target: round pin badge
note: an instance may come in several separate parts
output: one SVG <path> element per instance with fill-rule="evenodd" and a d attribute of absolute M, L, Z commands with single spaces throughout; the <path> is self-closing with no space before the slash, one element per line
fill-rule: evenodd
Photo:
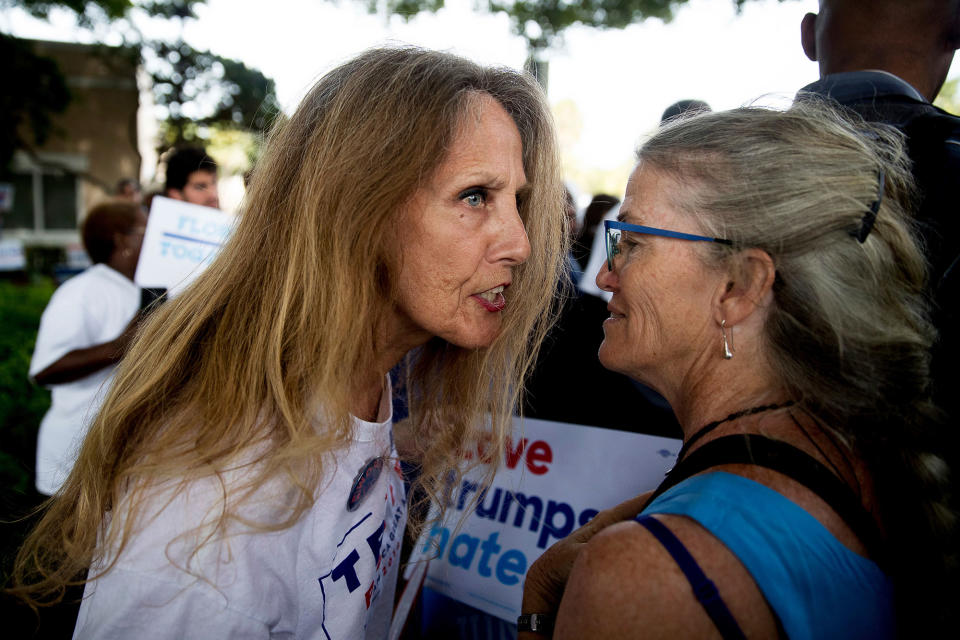
<path fill-rule="evenodd" d="M 376 457 L 368 460 L 360 469 L 353 482 L 346 506 L 347 510 L 351 512 L 357 509 L 359 506 L 374 488 L 381 472 L 383 465 L 383 457 Z"/>

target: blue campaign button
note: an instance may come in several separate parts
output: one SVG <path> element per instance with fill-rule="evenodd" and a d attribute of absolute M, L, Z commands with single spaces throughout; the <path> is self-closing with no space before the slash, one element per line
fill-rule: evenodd
<path fill-rule="evenodd" d="M 367 461 L 357 474 L 353 482 L 347 503 L 347 511 L 355 511 L 358 507 L 373 489 L 381 472 L 383 465 L 383 458 L 379 457 L 375 457 Z"/>

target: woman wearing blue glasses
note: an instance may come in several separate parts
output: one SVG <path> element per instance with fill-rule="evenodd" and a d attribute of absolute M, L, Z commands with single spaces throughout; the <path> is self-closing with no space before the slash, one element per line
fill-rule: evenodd
<path fill-rule="evenodd" d="M 641 148 L 617 221 L 606 223 L 607 265 L 597 276 L 597 285 L 612 293 L 599 356 L 602 364 L 654 387 L 669 400 L 684 431 L 684 443 L 675 467 L 656 491 L 607 512 L 548 551 L 528 572 L 520 627 L 529 639 L 553 627 L 553 638 L 885 638 L 902 631 L 942 630 L 945 576 L 954 570 L 953 514 L 945 504 L 946 466 L 930 452 L 934 412 L 929 402 L 928 352 L 933 336 L 924 296 L 925 261 L 912 236 L 908 217 L 912 186 L 900 137 L 890 130 L 850 124 L 826 107 L 799 103 L 786 112 L 750 108 L 693 117 L 663 129 Z"/>
<path fill-rule="evenodd" d="M 238 227 L 216 260 L 183 294 L 159 310 L 122 363 L 115 383 L 83 446 L 74 471 L 19 555 L 16 592 L 35 605 L 61 597 L 65 586 L 87 583 L 74 638 L 385 638 L 390 624 L 407 511 L 391 423 L 390 369 L 406 358 L 413 440 L 423 453 L 420 480 L 427 492 L 435 492 L 490 416 L 496 442 L 503 443 L 523 379 L 550 322 L 553 291 L 563 270 L 566 238 L 563 193 L 549 108 L 536 81 L 511 70 L 485 68 L 452 55 L 409 47 L 368 51 L 323 76 L 289 120 L 277 125 L 254 172 Z"/>

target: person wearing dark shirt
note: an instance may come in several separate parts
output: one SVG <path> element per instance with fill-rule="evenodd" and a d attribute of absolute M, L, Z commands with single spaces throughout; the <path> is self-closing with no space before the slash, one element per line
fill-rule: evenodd
<path fill-rule="evenodd" d="M 942 88 L 956 50 L 960 45 L 960 0 L 821 0 L 818 14 L 807 13 L 801 24 L 801 42 L 806 56 L 819 63 L 820 80 L 801 88 L 801 94 L 816 94 L 830 98 L 868 121 L 890 124 L 905 133 L 920 198 L 916 219 L 930 268 L 929 287 L 935 303 L 934 323 L 941 335 L 933 350 L 933 376 L 936 402 L 946 411 L 948 425 L 955 425 L 960 414 L 960 401 L 952 390 L 952 366 L 960 357 L 960 303 L 960 216 L 956 216 L 956 186 L 960 181 L 960 118 L 930 104 Z M 955 462 L 957 448 L 955 428 L 946 429 Z"/>

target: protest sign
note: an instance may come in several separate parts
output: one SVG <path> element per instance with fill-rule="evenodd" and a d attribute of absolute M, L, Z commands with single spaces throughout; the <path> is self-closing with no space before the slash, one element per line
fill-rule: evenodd
<path fill-rule="evenodd" d="M 674 463 L 681 444 L 680 440 L 599 428 L 529 419 L 515 419 L 514 431 L 500 469 L 489 486 L 482 485 L 482 470 L 471 470 L 449 493 L 445 520 L 424 530 L 411 557 L 410 574 L 418 561 L 430 560 L 425 585 L 437 592 L 512 623 L 520 613 L 523 579 L 528 568 L 546 548 L 588 521 L 598 512 L 656 487 Z"/>
<path fill-rule="evenodd" d="M 0 213 L 12 211 L 15 192 L 14 184 L 10 183 L 0 183 Z"/>
<path fill-rule="evenodd" d="M 232 231 L 235 221 L 235 216 L 218 210 L 158 196 L 153 198 L 149 219 L 134 280 L 140 287 L 167 288 L 172 296 L 182 290 L 200 274 L 213 259 Z"/>
<path fill-rule="evenodd" d="M 26 269 L 26 256 L 22 241 L 18 239 L 2 239 L 0 242 L 0 271 L 21 271 Z"/>

